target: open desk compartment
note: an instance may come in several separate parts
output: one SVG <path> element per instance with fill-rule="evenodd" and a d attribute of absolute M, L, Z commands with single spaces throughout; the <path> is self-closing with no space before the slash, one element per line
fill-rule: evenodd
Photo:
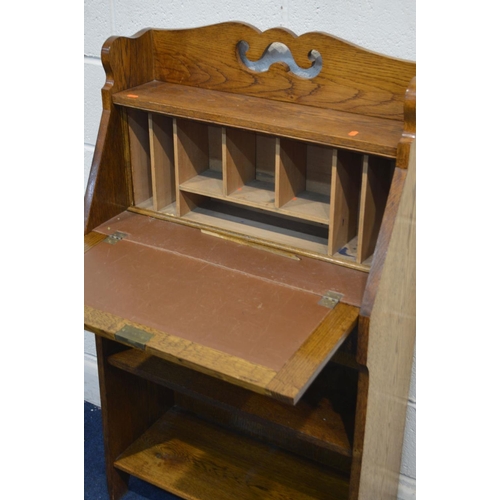
<path fill-rule="evenodd" d="M 115 463 L 116 467 L 182 496 L 206 498 L 211 495 L 217 498 L 233 498 L 234 491 L 238 491 L 238 498 L 272 498 L 276 495 L 282 495 L 286 498 L 347 498 L 349 471 L 351 466 L 357 379 L 357 370 L 330 363 L 308 390 L 296 407 L 291 408 L 287 405 L 182 367 L 133 349 L 126 349 L 109 356 L 108 361 L 111 366 L 148 382 L 173 390 L 170 409 L 136 441 L 119 456 Z M 301 453 L 306 459 L 299 459 Z"/>
<path fill-rule="evenodd" d="M 141 111 L 130 107 L 127 111 L 134 207 L 153 216 L 168 215 L 226 232 L 233 236 L 242 235 L 256 239 L 262 244 L 270 243 L 285 250 L 302 251 L 361 269 L 369 269 L 388 197 L 395 161 L 381 157 L 228 127 Z"/>

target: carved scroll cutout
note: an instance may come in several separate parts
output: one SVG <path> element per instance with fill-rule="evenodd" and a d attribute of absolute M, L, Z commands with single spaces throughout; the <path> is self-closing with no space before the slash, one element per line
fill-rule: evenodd
<path fill-rule="evenodd" d="M 303 68 L 297 65 L 289 48 L 284 44 L 280 42 L 274 42 L 269 45 L 262 55 L 260 59 L 256 61 L 252 61 L 247 58 L 246 54 L 249 48 L 249 44 L 242 39 L 237 45 L 239 55 L 242 61 L 248 69 L 257 72 L 264 72 L 268 71 L 271 65 L 280 62 L 287 64 L 291 72 L 297 76 L 302 78 L 311 79 L 317 76 L 320 72 L 322 68 L 322 57 L 318 51 L 313 49 L 309 52 L 308 57 L 312 64 L 310 68 Z"/>

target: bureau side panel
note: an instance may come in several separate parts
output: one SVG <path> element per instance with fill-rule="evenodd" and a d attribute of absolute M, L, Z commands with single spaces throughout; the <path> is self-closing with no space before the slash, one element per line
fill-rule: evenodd
<path fill-rule="evenodd" d="M 368 374 L 364 389 L 367 396 L 366 405 L 366 418 L 359 475 L 359 500 L 381 500 L 396 499 L 398 488 L 407 403 L 415 341 L 416 317 L 416 301 L 415 292 L 416 280 L 415 261 L 416 257 L 415 170 L 415 141 L 411 149 L 409 168 L 378 288 L 370 316 L 363 319 L 369 331 L 366 359 Z"/>

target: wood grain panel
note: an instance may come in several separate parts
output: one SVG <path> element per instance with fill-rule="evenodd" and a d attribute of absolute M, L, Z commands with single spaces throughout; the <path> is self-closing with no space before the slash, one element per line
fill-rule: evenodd
<path fill-rule="evenodd" d="M 122 121 L 121 113 L 116 107 L 111 111 L 104 110 L 101 118 L 97 140 L 84 199 L 84 234 L 111 218 L 120 213 L 132 204 L 131 180 L 129 176 L 128 162 L 126 157 L 125 136 L 126 125 Z"/>
<path fill-rule="evenodd" d="M 106 75 L 106 79 L 105 84 L 102 90 L 103 110 L 112 110 L 112 95 L 116 92 L 131 88 L 153 80 L 154 79 L 153 42 L 153 34 L 151 29 L 144 29 L 130 37 L 124 37 L 112 36 L 107 39 L 103 45 L 101 52 L 101 59 Z"/>
<path fill-rule="evenodd" d="M 383 56 L 323 33 L 309 33 L 297 36 L 288 30 L 276 28 L 262 32 L 248 25 L 232 22 L 204 27 L 194 30 L 153 30 L 155 70 L 155 79 L 168 82 L 215 90 L 307 105 L 398 120 L 402 120 L 404 95 L 409 82 L 415 75 L 415 63 Z M 247 69 L 242 63 L 235 47 L 241 39 L 249 43 L 247 58 L 257 61 L 272 42 L 282 42 L 290 49 L 297 64 L 304 68 L 310 67 L 309 53 L 313 49 L 319 51 L 322 56 L 323 67 L 319 75 L 313 79 L 299 78 L 289 71 L 287 64 L 274 64 L 267 72 L 259 73 Z"/>
<path fill-rule="evenodd" d="M 126 151 L 127 126 L 122 120 L 121 114 L 112 103 L 112 94 L 151 81 L 153 77 L 152 30 L 143 30 L 132 37 L 109 37 L 102 47 L 101 58 L 106 75 L 106 81 L 102 91 L 103 110 L 90 173 L 85 194 L 84 223 L 84 232 L 86 233 L 122 211 L 132 204 L 132 197 L 129 160 Z"/>
<path fill-rule="evenodd" d="M 411 148 L 408 171 L 385 259 L 384 267 L 379 280 L 377 293 L 368 318 L 363 320 L 365 337 L 369 333 L 366 360 L 369 376 L 369 382 L 366 392 L 366 423 L 362 443 L 357 443 L 355 447 L 363 450 L 359 478 L 359 500 L 396 499 L 400 466 L 415 338 L 416 316 L 415 288 L 416 282 L 415 255 L 416 251 L 415 218 L 415 183 L 416 141 Z"/>
<path fill-rule="evenodd" d="M 155 81 L 126 91 L 113 94 L 113 103 L 178 117 L 191 118 L 221 125 L 240 128 L 294 139 L 305 140 L 324 145 L 338 147 L 395 158 L 399 139 L 403 131 L 403 122 L 300 105 L 289 102 L 274 101 L 186 86 Z M 129 98 L 130 92 L 137 97 Z M 358 133 L 352 135 L 353 130 Z"/>

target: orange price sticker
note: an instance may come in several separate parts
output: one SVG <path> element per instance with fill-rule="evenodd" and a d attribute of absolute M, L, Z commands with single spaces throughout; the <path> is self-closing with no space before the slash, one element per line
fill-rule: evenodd
<path fill-rule="evenodd" d="M 354 137 L 352 136 L 356 136 L 359 132 L 354 130 L 350 132 L 349 131 L 348 135 Z"/>
<path fill-rule="evenodd" d="M 127 97 L 134 98 L 138 98 L 138 95 L 132 94 L 127 94 Z"/>

